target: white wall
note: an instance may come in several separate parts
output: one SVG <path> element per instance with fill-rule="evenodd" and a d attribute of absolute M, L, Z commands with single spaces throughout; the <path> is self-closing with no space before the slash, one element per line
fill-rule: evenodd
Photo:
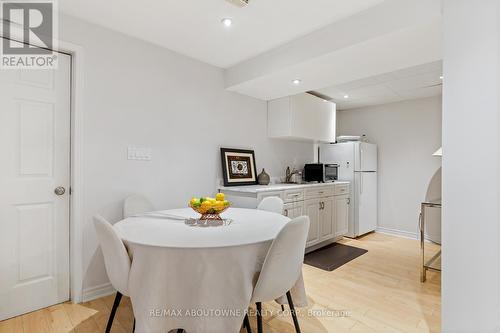
<path fill-rule="evenodd" d="M 500 332 L 500 134 L 500 0 L 490 0 L 476 1 L 472 0 L 443 0 L 444 33 L 443 146 L 443 188 L 442 333 L 472 332 L 477 333 Z"/>
<path fill-rule="evenodd" d="M 96 251 L 97 245 L 91 217 L 98 212 L 113 222 L 121 219 L 122 200 L 131 193 L 141 193 L 149 197 L 158 208 L 184 207 L 191 196 L 212 194 L 215 190 L 216 178 L 221 178 L 219 146 L 255 149 L 257 169 L 265 168 L 273 176 L 282 176 L 287 165 L 299 166 L 313 159 L 312 144 L 267 140 L 266 102 L 225 91 L 222 70 L 133 38 L 68 17 L 62 16 L 60 23 L 60 39 L 83 46 L 85 52 L 84 117 L 84 196 L 85 225 L 84 246 L 84 288 L 96 286 L 107 282 L 101 253 Z M 126 149 L 129 144 L 153 148 L 153 158 L 151 162 L 126 161 Z"/>
<path fill-rule="evenodd" d="M 433 97 L 432 98 L 420 99 L 337 112 L 337 127 L 338 135 L 359 135 L 366 134 L 368 139 L 378 145 L 378 224 L 380 228 L 390 232 L 395 232 L 416 238 L 419 209 L 419 205 L 426 197 L 429 182 L 441 165 L 441 158 L 431 156 L 435 150 L 441 146 L 441 97 Z"/>

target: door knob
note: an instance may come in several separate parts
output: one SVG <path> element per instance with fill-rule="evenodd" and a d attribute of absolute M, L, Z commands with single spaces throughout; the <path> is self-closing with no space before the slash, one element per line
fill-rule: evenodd
<path fill-rule="evenodd" d="M 61 186 L 57 187 L 54 190 L 54 192 L 55 194 L 60 196 L 64 194 L 65 192 L 65 188 Z"/>

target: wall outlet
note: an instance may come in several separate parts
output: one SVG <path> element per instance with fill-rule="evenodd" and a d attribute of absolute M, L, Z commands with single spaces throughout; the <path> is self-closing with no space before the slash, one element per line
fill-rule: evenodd
<path fill-rule="evenodd" d="M 152 148 L 142 147 L 129 146 L 127 150 L 127 159 L 130 160 L 151 161 L 152 159 Z"/>

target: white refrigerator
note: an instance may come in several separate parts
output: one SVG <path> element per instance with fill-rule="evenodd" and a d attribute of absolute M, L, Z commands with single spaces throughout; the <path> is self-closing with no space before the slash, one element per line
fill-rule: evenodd
<path fill-rule="evenodd" d="M 338 180 L 349 181 L 351 185 L 351 195 L 349 211 L 349 224 L 347 237 L 356 237 L 375 230 L 377 226 L 377 145 L 363 142 L 343 142 L 345 143 L 327 144 L 321 144 L 319 148 L 319 159 L 321 163 L 335 164 L 339 164 L 338 176 Z"/>

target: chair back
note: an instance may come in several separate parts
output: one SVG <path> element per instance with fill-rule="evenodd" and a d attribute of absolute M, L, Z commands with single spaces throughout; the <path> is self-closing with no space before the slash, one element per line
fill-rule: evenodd
<path fill-rule="evenodd" d="M 124 218 L 126 218 L 138 214 L 154 211 L 154 207 L 152 203 L 145 197 L 140 195 L 131 195 L 125 199 L 123 209 L 123 214 Z"/>
<path fill-rule="evenodd" d="M 106 271 L 111 283 L 116 290 L 125 295 L 128 295 L 128 282 L 131 263 L 128 253 L 122 241 L 115 231 L 110 223 L 101 216 L 99 215 L 94 217 L 94 224 L 101 247 L 104 258 Z"/>
<path fill-rule="evenodd" d="M 270 197 L 266 197 L 261 201 L 257 207 L 257 209 L 276 213 L 281 214 L 283 214 L 283 210 L 284 204 L 282 199 L 278 197 L 274 196 Z"/>
<path fill-rule="evenodd" d="M 274 240 L 268 252 L 254 290 L 252 298 L 252 302 L 263 302 L 276 299 L 282 296 L 294 286 L 300 275 L 303 263 L 306 241 L 310 222 L 308 216 L 300 216 L 285 224 L 285 225 Z"/>

